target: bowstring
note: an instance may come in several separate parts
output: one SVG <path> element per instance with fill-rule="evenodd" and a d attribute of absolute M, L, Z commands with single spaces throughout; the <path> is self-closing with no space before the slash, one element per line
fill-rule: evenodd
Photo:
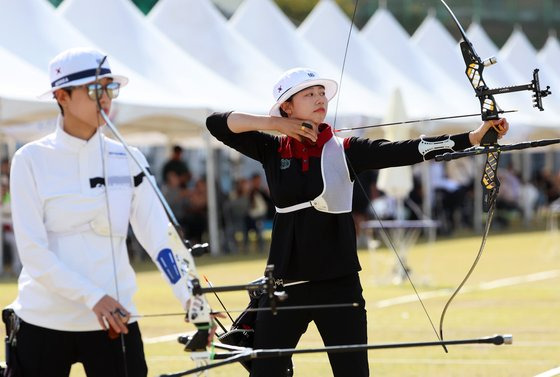
<path fill-rule="evenodd" d="M 350 171 L 358 185 L 362 193 L 368 200 L 370 208 L 374 216 L 379 222 L 381 230 L 391 247 L 415 294 L 418 299 L 434 333 L 437 339 L 441 341 L 440 335 L 439 335 L 435 325 L 417 289 L 403 260 L 397 251 L 392 238 L 380 219 L 375 210 L 364 187 L 359 179 L 353 166 L 350 160 L 345 153 L 345 158 Z M 336 124 L 338 111 L 342 90 L 342 86 L 345 67 L 353 29 L 358 7 L 359 0 L 356 0 L 350 24 L 350 28 L 346 42 L 345 50 L 343 59 L 341 72 L 339 80 L 339 94 L 336 101 L 335 112 L 333 124 L 333 133 L 336 133 Z"/>
<path fill-rule="evenodd" d="M 105 182 L 105 202 L 107 210 L 107 214 L 109 230 L 109 237 L 111 248 L 111 253 L 113 273 L 113 278 L 115 285 L 116 300 L 120 303 L 120 294 L 117 271 L 116 254 L 114 243 L 114 239 L 109 196 L 109 179 L 107 172 L 106 146 L 103 137 L 105 136 L 102 130 L 102 126 L 99 120 L 99 115 L 97 115 L 97 132 L 99 132 L 99 144 L 102 162 L 102 172 Z M 128 377 L 128 370 L 124 335 L 121 331 L 119 335 L 121 346 L 121 352 L 123 356 L 123 369 L 125 377 Z M 101 86 L 101 96 L 103 96 L 103 91 L 105 90 L 99 80 L 99 75 L 101 67 L 108 57 L 104 56 L 101 60 L 96 70 L 95 80 L 94 83 Z M 96 102 L 99 112 L 103 111 L 100 101 L 99 91 L 96 88 L 95 93 Z"/>

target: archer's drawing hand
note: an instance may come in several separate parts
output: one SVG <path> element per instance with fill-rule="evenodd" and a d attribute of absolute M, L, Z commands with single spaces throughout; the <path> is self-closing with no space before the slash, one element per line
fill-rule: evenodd
<path fill-rule="evenodd" d="M 130 313 L 117 301 L 109 295 L 105 295 L 94 305 L 93 310 L 103 330 L 107 330 L 112 331 L 117 334 L 123 333 L 128 334 L 128 329 L 126 325 L 130 318 Z"/>
<path fill-rule="evenodd" d="M 281 133 L 291 137 L 301 142 L 306 139 L 313 143 L 317 142 L 317 134 L 316 127 L 313 126 L 312 122 L 293 118 L 274 118 L 274 122 L 276 122 L 276 129 Z"/>

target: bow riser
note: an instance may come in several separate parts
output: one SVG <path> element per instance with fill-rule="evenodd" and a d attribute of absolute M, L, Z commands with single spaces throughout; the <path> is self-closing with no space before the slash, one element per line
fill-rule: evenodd
<path fill-rule="evenodd" d="M 169 222 L 168 229 L 168 240 L 170 245 L 181 276 L 185 280 L 192 295 L 190 299 L 186 320 L 194 324 L 198 330 L 191 340 L 185 347 L 186 350 L 195 351 L 205 350 L 208 342 L 208 336 L 211 326 L 210 307 L 204 295 L 197 293 L 200 288 L 200 278 L 197 272 L 191 251 L 184 243 L 173 225 Z"/>
<path fill-rule="evenodd" d="M 458 23 L 463 39 L 460 43 L 461 50 L 466 67 L 465 73 L 480 102 L 481 114 L 482 121 L 492 120 L 496 120 L 500 118 L 500 111 L 492 92 L 491 94 L 483 78 L 483 72 L 485 67 L 484 63 L 475 51 L 471 42 L 467 39 L 461 26 Z M 497 132 L 492 127 L 484 136 L 481 142 L 482 145 L 492 145 L 496 143 L 498 138 Z M 458 22 L 454 16 L 454 21 Z"/>

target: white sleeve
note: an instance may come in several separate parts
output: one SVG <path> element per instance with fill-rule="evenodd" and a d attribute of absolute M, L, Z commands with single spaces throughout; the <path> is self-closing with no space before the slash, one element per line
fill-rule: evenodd
<path fill-rule="evenodd" d="M 187 277 L 179 273 L 179 269 L 173 256 L 168 235 L 168 228 L 169 220 L 165 211 L 154 190 L 146 179 L 155 179 L 153 175 L 149 177 L 143 177 L 141 182 L 135 187 L 132 205 L 131 218 L 130 222 L 135 235 L 140 243 L 148 253 L 166 280 L 171 286 L 174 294 L 181 303 L 184 309 L 187 310 L 186 303 L 190 296 L 187 286 Z M 148 164 L 142 153 L 133 147 L 132 151 L 143 166 L 148 168 Z M 136 177 L 141 173 L 139 168 L 134 164 L 133 172 Z"/>
<path fill-rule="evenodd" d="M 51 291 L 70 300 L 81 302 L 91 308 L 106 294 L 103 290 L 95 285 L 89 280 L 71 269 L 59 259 L 57 255 L 49 249 L 47 233 L 43 220 L 43 203 L 38 194 L 37 185 L 32 167 L 27 155 L 19 151 L 13 158 L 10 175 L 10 188 L 13 224 L 17 247 L 22 264 L 29 276 Z"/>

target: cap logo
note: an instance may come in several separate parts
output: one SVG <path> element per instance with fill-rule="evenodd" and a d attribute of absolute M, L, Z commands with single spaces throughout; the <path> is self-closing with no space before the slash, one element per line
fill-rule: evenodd
<path fill-rule="evenodd" d="M 282 86 L 279 86 L 277 90 L 278 90 L 279 94 L 282 90 Z"/>
<path fill-rule="evenodd" d="M 315 77 L 315 74 L 313 72 L 309 72 L 307 73 L 308 77 Z"/>
<path fill-rule="evenodd" d="M 89 69 L 73 73 L 65 76 L 56 80 L 51 83 L 51 87 L 55 87 L 66 83 L 71 81 L 75 81 L 80 80 L 86 78 L 95 78 L 98 73 L 100 76 L 108 74 L 111 74 L 111 70 L 107 68 L 102 68 L 98 71 L 94 68 Z"/>
<path fill-rule="evenodd" d="M 64 84 L 65 83 L 69 81 L 70 81 L 68 77 L 64 77 L 59 80 L 55 81 L 52 85 L 53 87 Z"/>
<path fill-rule="evenodd" d="M 57 68 L 55 69 L 56 73 L 57 74 L 61 74 L 61 68 Z"/>

